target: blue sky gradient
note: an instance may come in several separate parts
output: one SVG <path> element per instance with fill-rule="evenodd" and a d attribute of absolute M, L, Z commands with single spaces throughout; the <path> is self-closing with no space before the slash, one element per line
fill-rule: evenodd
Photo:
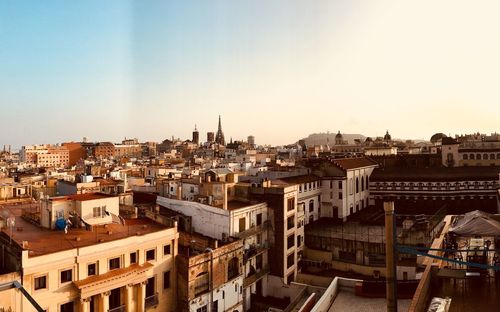
<path fill-rule="evenodd" d="M 497 91 L 500 80 L 500 23 L 495 15 L 500 6 L 494 1 L 480 1 L 474 5 L 464 1 L 422 2 L 404 1 L 105 1 L 7 1 L 0 1 L 0 144 L 22 145 L 80 140 L 84 135 L 95 141 L 104 140 L 119 141 L 125 137 L 159 141 L 172 136 L 188 139 L 196 123 L 204 140 L 206 131 L 216 131 L 218 114 L 222 115 L 223 127 L 227 138 L 241 139 L 250 134 L 256 135 L 257 143 L 283 144 L 290 143 L 313 132 L 340 131 L 374 136 L 383 134 L 387 128 L 395 138 L 427 138 L 436 132 L 455 133 L 497 131 L 500 118 L 500 96 Z"/>

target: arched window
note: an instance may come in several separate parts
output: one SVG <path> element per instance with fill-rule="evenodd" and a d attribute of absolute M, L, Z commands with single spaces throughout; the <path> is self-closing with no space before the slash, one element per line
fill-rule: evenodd
<path fill-rule="evenodd" d="M 493 160 L 495 159 L 495 154 L 491 153 L 490 155 L 490 159 Z"/>
<path fill-rule="evenodd" d="M 474 154 L 470 154 L 470 157 L 468 157 L 472 160 L 476 159 L 475 158 L 475 155 Z"/>
<path fill-rule="evenodd" d="M 362 176 L 361 181 L 361 188 L 363 192 L 365 189 L 364 180 L 364 176 Z"/>
<path fill-rule="evenodd" d="M 237 257 L 233 257 L 228 263 L 228 267 L 227 271 L 228 281 L 233 279 L 239 275 L 239 262 Z"/>
<path fill-rule="evenodd" d="M 488 154 L 483 154 L 483 158 L 484 160 L 488 160 Z"/>
<path fill-rule="evenodd" d="M 359 179 L 360 178 L 356 177 L 356 193 L 359 193 Z"/>
<path fill-rule="evenodd" d="M 314 200 L 310 200 L 309 203 L 309 212 L 313 212 L 314 208 Z"/>
<path fill-rule="evenodd" d="M 464 160 L 468 160 L 468 154 L 463 154 L 463 158 Z"/>
<path fill-rule="evenodd" d="M 476 158 L 477 160 L 481 160 L 481 154 L 476 154 Z"/>
<path fill-rule="evenodd" d="M 366 188 L 368 191 L 369 185 L 369 176 L 367 176 L 366 179 Z"/>

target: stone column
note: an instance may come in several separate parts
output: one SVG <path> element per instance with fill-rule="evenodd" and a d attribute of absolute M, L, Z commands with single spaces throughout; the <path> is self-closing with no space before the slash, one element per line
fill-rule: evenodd
<path fill-rule="evenodd" d="M 146 288 L 145 290 L 146 284 L 147 282 L 145 281 L 138 284 L 137 285 L 137 312 L 144 312 L 145 310 L 145 300 Z"/>
<path fill-rule="evenodd" d="M 133 284 L 129 284 L 125 286 L 125 300 L 126 312 L 130 312 L 134 310 L 132 304 L 133 306 L 133 292 L 134 286 Z"/>
<path fill-rule="evenodd" d="M 107 292 L 101 293 L 98 298 L 99 302 L 99 311 L 104 312 L 108 312 L 109 308 L 109 297 L 110 293 L 109 291 Z"/>
<path fill-rule="evenodd" d="M 79 312 L 89 312 L 90 310 L 90 299 L 92 298 L 81 298 L 79 304 Z"/>

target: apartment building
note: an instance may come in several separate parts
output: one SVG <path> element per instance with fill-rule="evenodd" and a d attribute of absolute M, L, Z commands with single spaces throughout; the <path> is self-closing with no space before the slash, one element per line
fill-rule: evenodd
<path fill-rule="evenodd" d="M 20 157 L 21 161 L 28 163 L 36 164 L 37 167 L 52 167 L 61 168 L 68 167 L 70 162 L 69 151 L 65 146 L 58 146 L 45 144 L 43 145 L 23 146 L 20 152 Z"/>
<path fill-rule="evenodd" d="M 376 162 L 366 157 L 357 157 L 353 158 L 347 158 L 327 160 L 311 160 L 306 165 L 311 168 L 313 174 L 321 177 L 322 194 L 321 195 L 321 212 L 320 217 L 337 218 L 346 221 L 348 217 L 369 206 L 369 185 L 370 177 L 374 169 L 378 166 Z"/>
<path fill-rule="evenodd" d="M 118 217 L 118 197 L 101 194 L 82 194 L 52 199 L 52 204 L 41 208 L 42 212 L 40 225 L 33 219 L 26 219 L 20 216 L 15 216 L 15 228 L 11 231 L 3 229 L 0 235 L 3 253 L 3 269 L 14 272 L 22 272 L 22 283 L 27 291 L 42 308 L 49 312 L 126 311 L 176 311 L 175 263 L 178 247 L 178 236 L 176 223 L 172 221 L 169 225 L 160 224 L 146 218 L 126 219 Z M 21 302 L 22 311 L 35 311 L 24 297 Z"/>
<path fill-rule="evenodd" d="M 200 234 L 181 232 L 179 240 L 179 252 L 176 263 L 177 271 L 178 303 L 177 302 L 178 311 L 187 312 L 198 312 L 207 311 L 211 312 L 220 311 L 224 312 L 243 311 L 243 271 L 241 267 L 244 255 L 242 240 L 233 241 L 229 239 L 223 242 L 206 237 Z"/>

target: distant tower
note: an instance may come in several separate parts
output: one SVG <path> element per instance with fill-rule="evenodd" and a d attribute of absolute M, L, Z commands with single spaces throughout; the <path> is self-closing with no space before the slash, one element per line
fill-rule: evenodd
<path fill-rule="evenodd" d="M 199 144 L 199 133 L 195 124 L 195 128 L 192 134 L 192 142 L 196 144 Z"/>
<path fill-rule="evenodd" d="M 343 143 L 343 137 L 341 133 L 340 132 L 339 130 L 337 134 L 335 137 L 335 145 L 342 145 Z"/>
<path fill-rule="evenodd" d="M 387 129 L 386 132 L 386 133 L 384 137 L 384 141 L 388 142 L 391 141 L 391 136 L 388 131 Z"/>
<path fill-rule="evenodd" d="M 224 132 L 223 134 L 221 123 L 221 117 L 219 114 L 219 118 L 218 129 L 215 138 L 215 142 L 221 145 L 225 145 Z"/>
<path fill-rule="evenodd" d="M 215 137 L 214 132 L 207 132 L 207 142 L 210 142 L 211 143 L 215 141 Z"/>
<path fill-rule="evenodd" d="M 252 148 L 255 147 L 255 137 L 253 135 L 249 135 L 251 136 L 248 136 L 247 141 L 248 143 Z"/>

